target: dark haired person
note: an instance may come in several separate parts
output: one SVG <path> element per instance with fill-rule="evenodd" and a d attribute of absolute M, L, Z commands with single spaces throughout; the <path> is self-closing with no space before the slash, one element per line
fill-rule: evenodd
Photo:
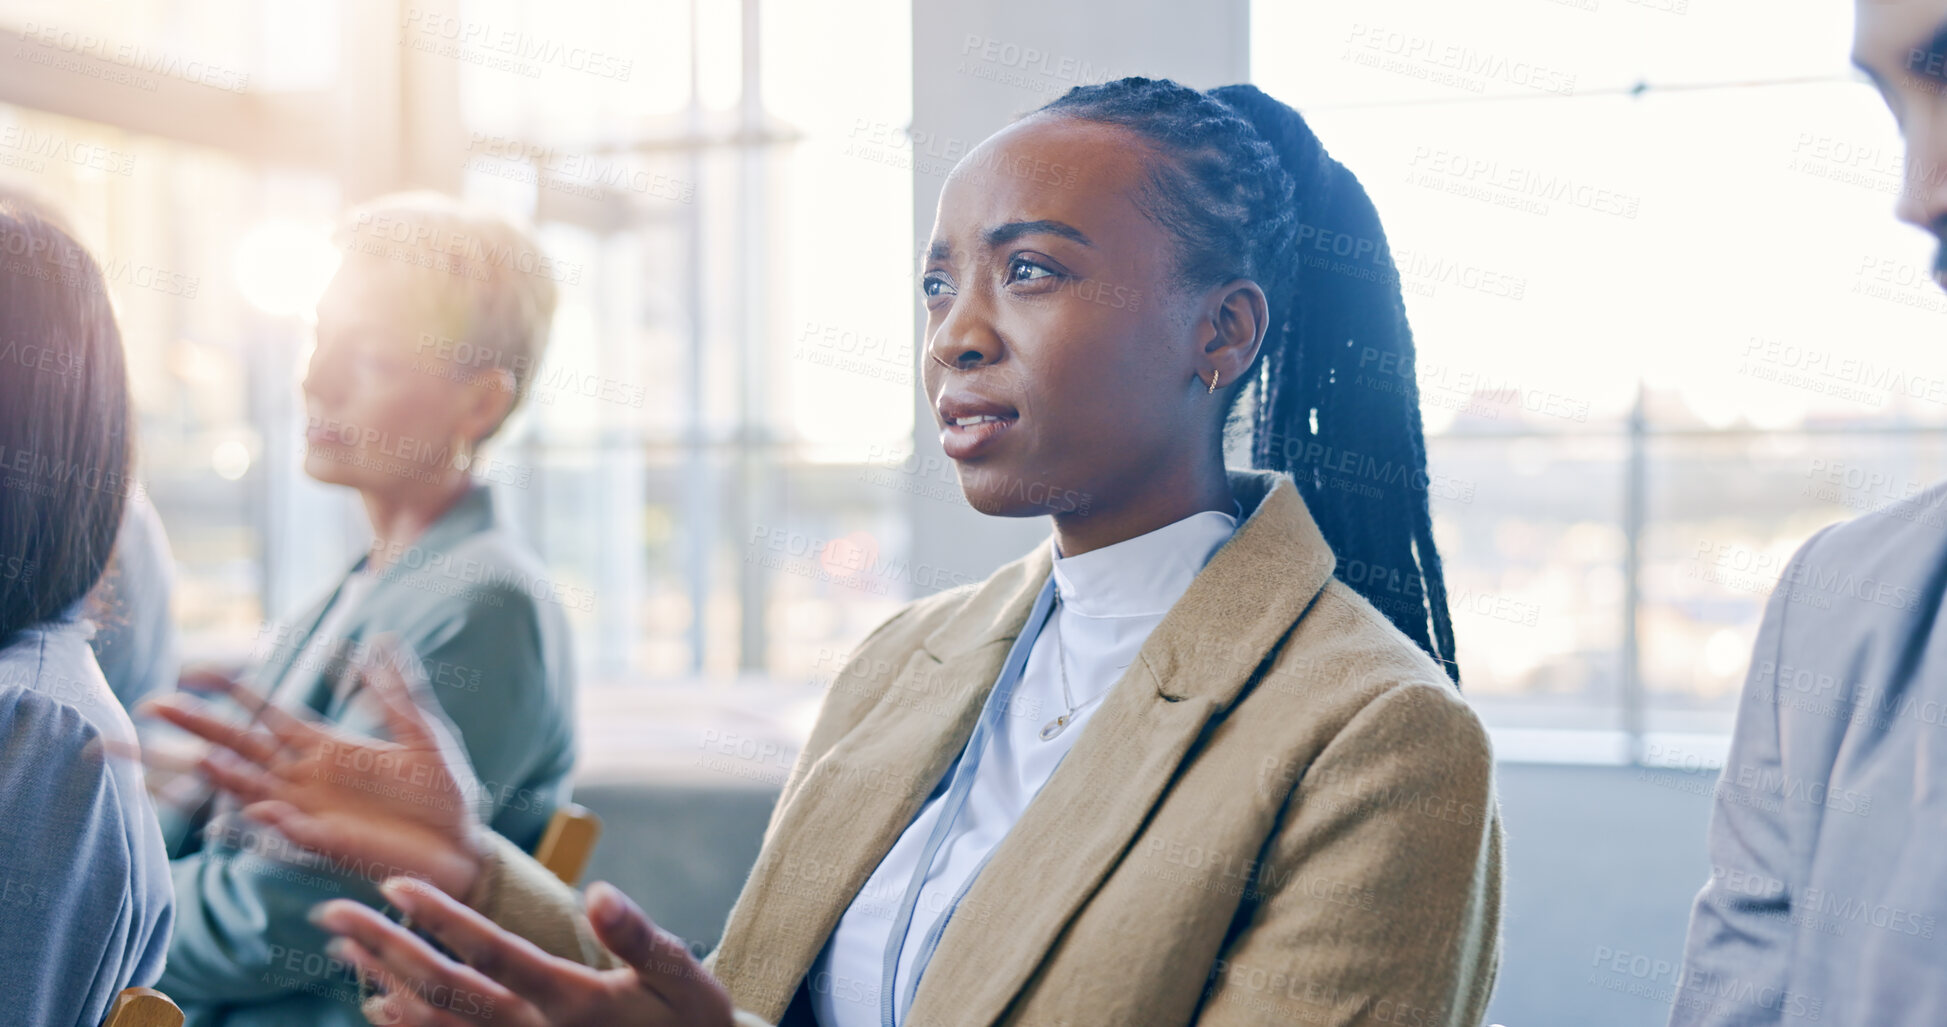
<path fill-rule="evenodd" d="M 548 335 L 556 295 L 530 239 L 505 220 L 432 193 L 376 199 L 346 216 L 342 263 L 318 304 L 314 350 L 302 385 L 309 422 L 303 467 L 316 480 L 356 489 L 372 524 L 372 545 L 327 596 L 287 624 L 266 625 L 249 688 L 275 705 L 364 731 L 380 726 L 379 708 L 360 684 L 359 670 L 384 654 L 381 633 L 429 670 L 429 700 L 454 727 L 471 772 L 496 791 L 486 825 L 522 849 L 536 845 L 555 807 L 566 800 L 575 749 L 572 713 L 573 666 L 566 620 L 543 565 L 503 512 L 488 482 L 513 477 L 475 456 L 525 395 Z M 332 896 L 377 899 L 376 883 L 394 870 L 383 860 L 318 860 L 235 817 L 233 807 L 191 774 L 159 789 L 180 917 L 160 987 L 183 1006 L 190 1027 L 360 1023 L 357 983 L 323 952 L 327 937 L 305 919 L 311 907 Z"/>
<path fill-rule="evenodd" d="M 1947 535 L 1938 526 L 1947 484 L 1938 484 L 1885 509 L 1819 530 L 1790 560 L 1766 606 L 1716 797 L 1708 841 L 1711 875 L 1696 899 L 1670 1023 L 1676 1027 L 1811 1023 L 1879 1026 L 1947 1024 L 1947 736 L 1947 628 L 1941 618 L 1947 591 Z M 1859 0 L 1852 57 L 1880 91 L 1906 139 L 1905 177 L 1895 213 L 1942 241 L 1935 277 L 1947 286 L 1947 16 L 1947 0 Z"/>
<path fill-rule="evenodd" d="M 252 763 L 212 771 L 285 832 L 329 851 L 356 851 L 386 836 L 425 838 L 424 884 L 388 884 L 387 899 L 459 958 L 453 961 L 364 906 L 333 902 L 320 918 L 388 996 L 366 1007 L 382 1023 L 927 1025 L 1024 1024 L 1479 1024 L 1492 987 L 1498 952 L 1500 840 L 1488 739 L 1451 680 L 1453 645 L 1425 493 L 1392 479 L 1345 481 L 1293 457 L 1330 448 L 1424 476 L 1417 397 L 1352 386 L 1347 372 L 1364 349 L 1412 358 L 1397 282 L 1350 279 L 1298 258 L 1304 225 L 1385 243 L 1371 202 L 1292 110 L 1246 85 L 1202 93 L 1170 82 L 1130 79 L 1075 90 L 976 147 L 945 186 L 923 268 L 924 382 L 971 505 L 992 516 L 1052 515 L 1053 539 L 978 584 L 914 602 L 864 640 L 828 698 L 772 816 L 761 852 L 711 961 L 702 966 L 610 887 L 591 888 L 587 907 L 508 845 L 475 846 L 462 806 L 419 803 L 352 823 L 341 811 L 355 791 L 292 787 L 325 752 L 362 743 L 308 723 L 273 722 L 274 742 L 182 720 L 232 742 Z M 400 745 L 363 747 L 431 777 L 440 765 L 409 705 L 393 701 Z M 1355 561 L 1395 569 L 1416 601 L 1375 604 L 1333 572 Z M 1225 471 L 1222 443 L 1231 406 L 1248 394 L 1257 471 Z M 1014 172 L 1049 165 L 1078 169 L 1073 182 Z"/>
<path fill-rule="evenodd" d="M 154 984 L 168 948 L 172 910 L 167 860 L 156 816 L 144 792 L 140 768 L 114 751 L 135 746 L 133 726 L 106 683 L 88 646 L 87 599 L 106 567 L 125 506 L 131 458 L 131 416 L 122 343 L 98 265 L 68 234 L 17 197 L 0 197 L 0 331 L 0 506 L 0 826 L 0 1015 L 6 1022 L 47 1027 L 97 1027 L 120 989 Z"/>
<path fill-rule="evenodd" d="M 121 490 L 126 497 L 122 520 L 109 561 L 88 603 L 88 618 L 94 627 L 89 643 L 108 686 L 127 711 L 143 699 L 175 689 L 179 669 L 177 635 L 171 611 L 174 576 L 173 558 L 160 517 L 143 489 L 133 481 Z M 57 209 L 31 192 L 0 184 L 0 202 L 30 210 L 71 239 L 79 236 Z"/>

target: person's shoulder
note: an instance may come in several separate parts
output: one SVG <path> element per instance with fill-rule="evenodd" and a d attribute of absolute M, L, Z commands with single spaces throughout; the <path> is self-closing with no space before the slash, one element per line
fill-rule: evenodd
<path fill-rule="evenodd" d="M 0 816 L 10 827 L 0 834 L 0 856 L 14 873 L 13 891 L 89 921 L 112 915 L 135 895 L 137 873 L 151 875 L 159 896 L 167 893 L 166 851 L 132 754 L 136 743 L 132 727 L 97 672 L 94 680 L 43 664 L 37 681 L 20 674 L 23 667 L 39 658 L 12 645 L 0 654 Z"/>
<path fill-rule="evenodd" d="M 1279 668 L 1321 675 L 1366 698 L 1395 685 L 1422 684 L 1452 692 L 1450 679 L 1440 664 L 1354 588 L 1335 577 L 1328 580 L 1276 662 Z"/>
<path fill-rule="evenodd" d="M 500 620 L 553 620 L 562 617 L 565 610 L 593 608 L 593 591 L 553 575 L 542 559 L 520 535 L 505 526 L 496 526 L 461 537 L 435 559 L 429 558 L 421 568 L 409 569 L 405 582 L 456 607 L 497 614 Z"/>
<path fill-rule="evenodd" d="M 115 806 L 122 796 L 140 794 L 135 772 L 113 748 L 133 752 L 136 742 L 133 726 L 91 663 L 83 670 L 64 659 L 48 659 L 44 638 L 29 637 L 0 650 L 0 805 L 19 813 L 30 812 L 44 824 L 52 813 L 71 818 Z M 30 830 L 22 838 L 43 836 Z"/>
<path fill-rule="evenodd" d="M 1865 559 L 1877 566 L 1911 567 L 1922 573 L 1931 568 L 1914 567 L 1917 558 L 1947 550 L 1947 480 L 1916 494 L 1893 501 L 1852 519 L 1836 522 L 1815 533 L 1800 549 L 1800 556 L 1807 559 Z"/>
<path fill-rule="evenodd" d="M 443 569 L 459 576 L 488 577 L 495 586 L 516 585 L 546 577 L 546 564 L 522 536 L 506 526 L 495 526 L 485 530 L 474 532 L 456 540 L 449 550 Z"/>
<path fill-rule="evenodd" d="M 1782 597 L 1799 616 L 1858 614 L 1873 620 L 1921 611 L 1940 590 L 1936 580 L 1947 559 L 1947 481 L 1854 518 L 1825 526 L 1803 543 L 1780 572 L 1774 602 Z"/>
<path fill-rule="evenodd" d="M 137 737 L 125 709 L 109 687 L 81 633 L 69 627 L 53 626 L 27 630 L 0 651 L 0 704 L 8 707 L 9 715 L 26 717 L 62 735 L 72 735 L 80 745 L 96 738 L 133 747 Z"/>
<path fill-rule="evenodd" d="M 1292 717 L 1335 734 L 1377 732 L 1390 736 L 1398 731 L 1490 760 L 1486 729 L 1439 663 L 1354 589 L 1334 577 L 1322 589 L 1317 599 L 1272 660 L 1257 688 L 1295 707 Z"/>

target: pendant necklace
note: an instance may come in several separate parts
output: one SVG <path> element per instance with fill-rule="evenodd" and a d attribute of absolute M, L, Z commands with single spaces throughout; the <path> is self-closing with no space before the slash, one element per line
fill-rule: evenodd
<path fill-rule="evenodd" d="M 1062 640 L 1059 617 L 1061 598 L 1058 589 L 1055 594 L 1054 609 L 1050 615 L 1055 641 L 1055 656 L 1059 670 L 1059 675 L 1066 711 L 1043 726 L 1038 736 L 1044 741 L 1051 740 L 1061 734 L 1072 721 L 1078 708 L 1073 699 L 1066 672 L 1065 650 Z"/>

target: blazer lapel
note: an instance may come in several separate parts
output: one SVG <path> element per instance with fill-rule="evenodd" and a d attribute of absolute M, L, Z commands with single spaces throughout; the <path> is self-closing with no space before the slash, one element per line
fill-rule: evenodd
<path fill-rule="evenodd" d="M 950 920 L 921 982 L 907 1021 L 915 1027 L 995 1023 L 1054 945 L 1060 932 L 1110 873 L 1211 722 L 1231 704 L 1331 576 L 1334 559 L 1289 479 L 1277 475 L 1233 474 L 1233 491 L 1256 510 L 1199 575 L 1148 640 L 1058 768 L 995 852 Z"/>
<path fill-rule="evenodd" d="M 745 1008 L 777 1023 L 842 915 L 963 750 L 1014 639 L 1024 624 L 1050 563 L 1045 546 L 1026 559 L 1004 587 L 989 585 L 969 599 L 960 614 L 910 655 L 877 703 L 807 771 L 764 845 L 727 926 L 712 967 Z"/>

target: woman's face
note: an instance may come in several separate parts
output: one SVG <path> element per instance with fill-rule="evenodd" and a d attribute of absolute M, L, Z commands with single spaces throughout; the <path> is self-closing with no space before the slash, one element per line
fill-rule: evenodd
<path fill-rule="evenodd" d="M 449 482 L 458 473 L 453 464 L 459 441 L 480 438 L 494 421 L 483 416 L 481 391 L 495 387 L 450 358 L 455 347 L 440 344 L 439 318 L 413 294 L 408 279 L 349 259 L 330 283 L 317 308 L 316 344 L 302 384 L 307 414 L 305 471 L 317 480 L 383 495 L 407 495 Z"/>
<path fill-rule="evenodd" d="M 1173 280 L 1176 239 L 1137 208 L 1149 146 L 1123 128 L 1059 116 L 1035 114 L 990 137 L 964 159 L 945 185 L 922 268 L 921 291 L 927 310 L 923 379 L 947 455 L 955 461 L 969 504 L 987 515 L 1012 516 L 1106 512 L 1180 471 L 1186 459 L 1214 441 L 1219 396 L 1207 393 L 1208 361 L 1198 359 L 1211 330 L 1192 295 Z"/>

